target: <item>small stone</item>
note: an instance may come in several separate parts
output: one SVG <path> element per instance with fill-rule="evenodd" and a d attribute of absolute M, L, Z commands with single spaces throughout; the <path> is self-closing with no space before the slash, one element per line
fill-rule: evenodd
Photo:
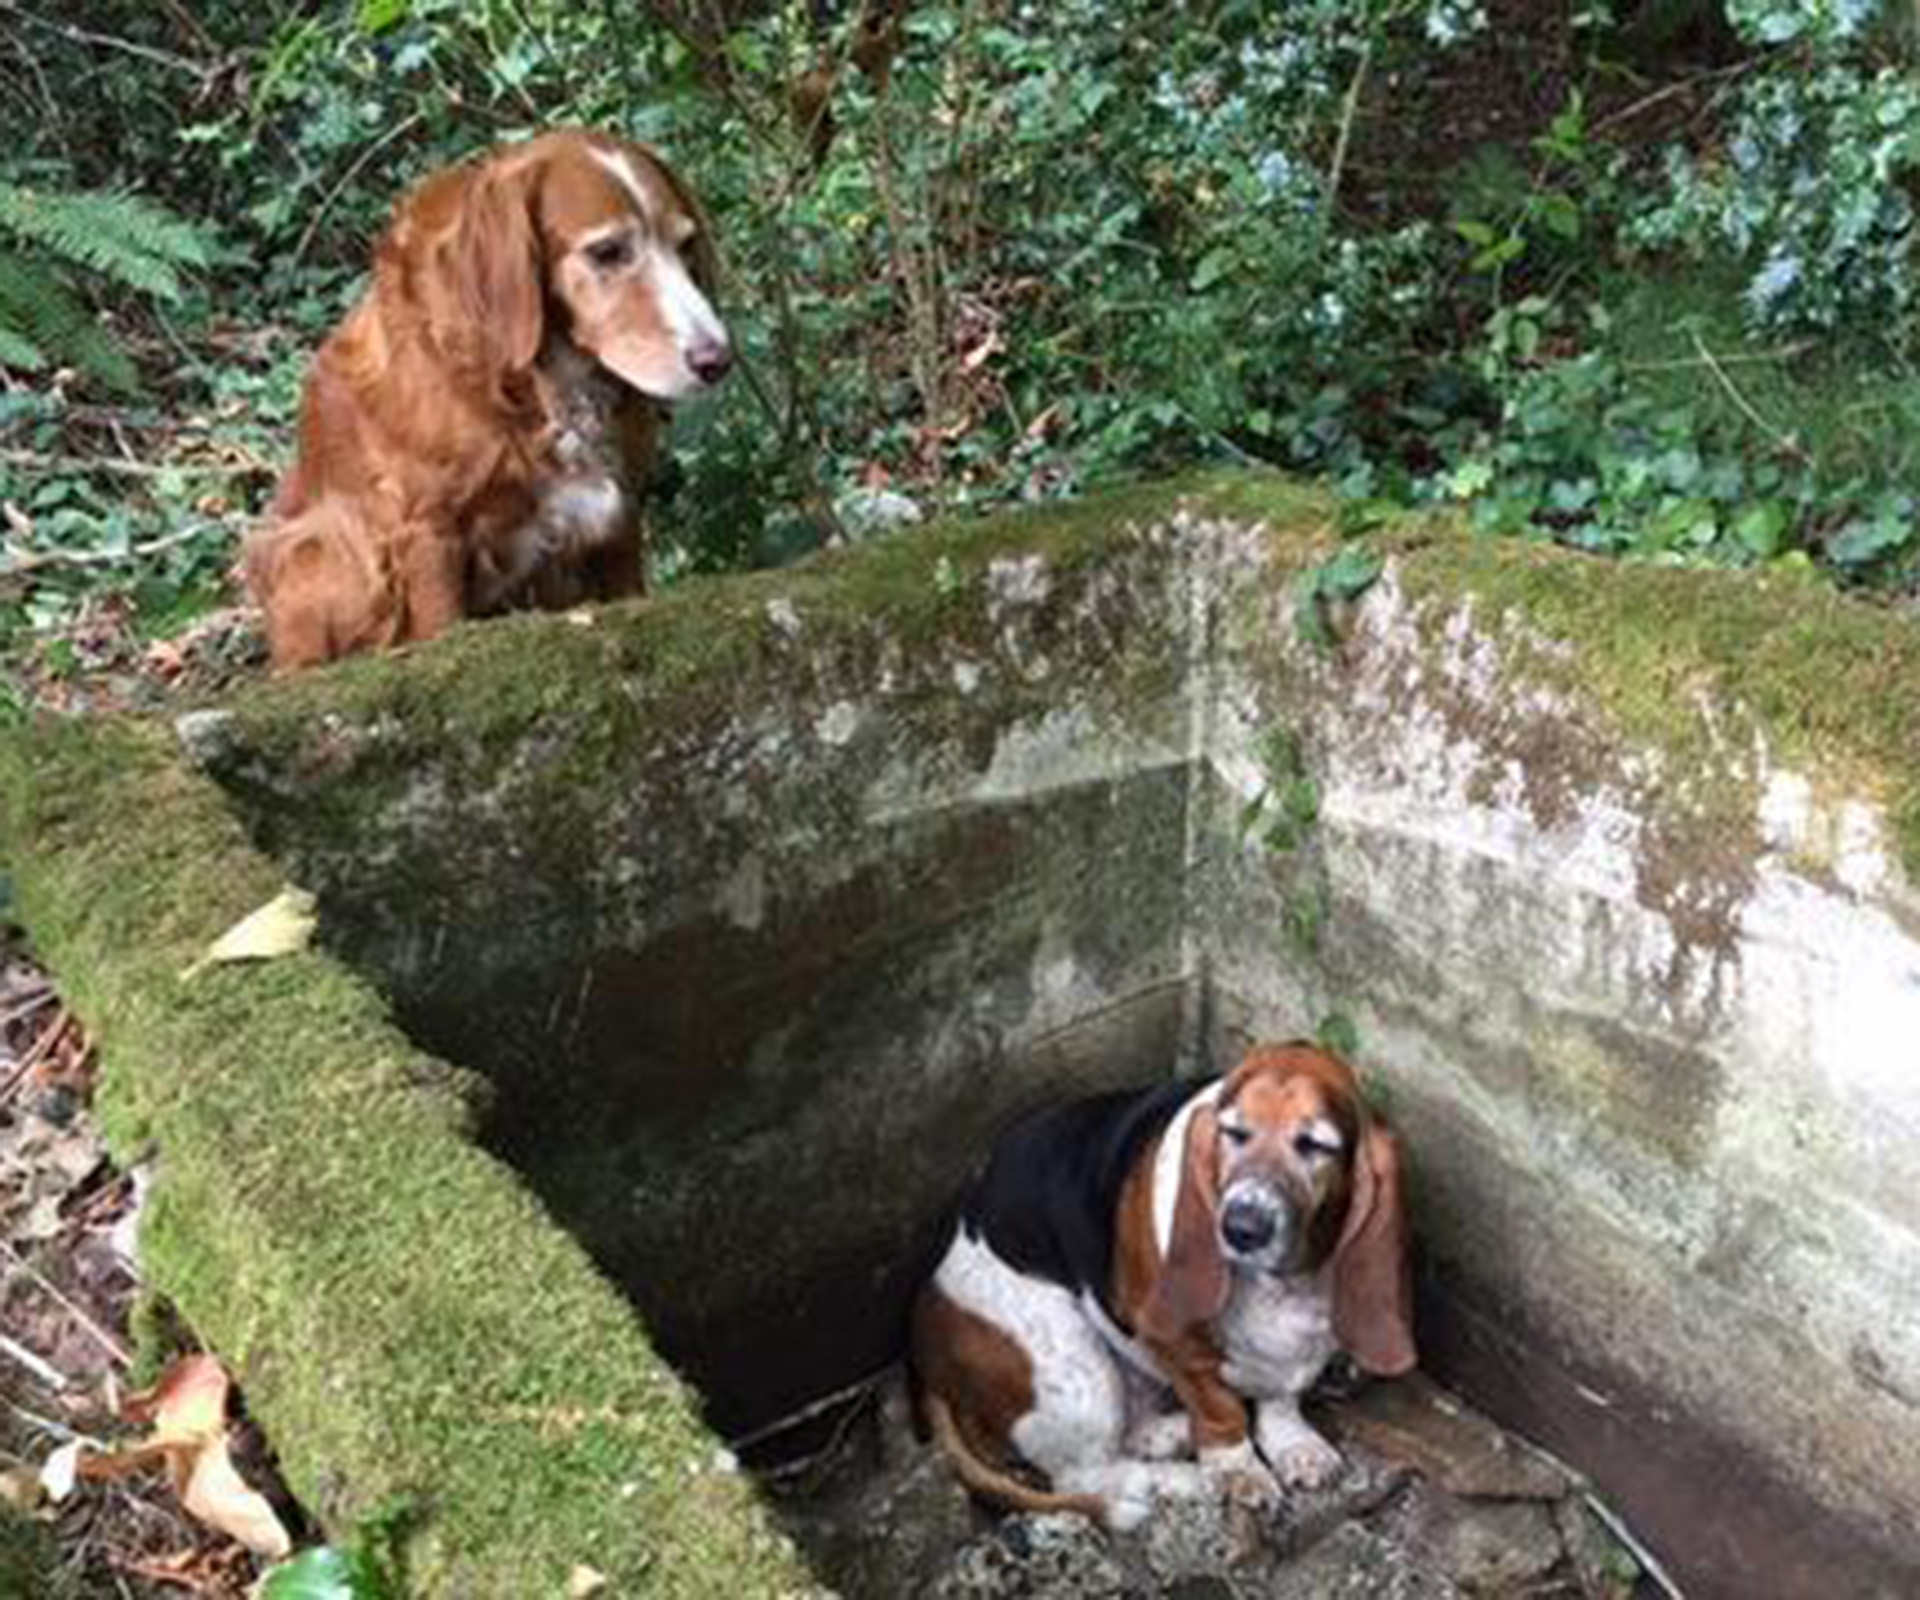
<path fill-rule="evenodd" d="M 1520 1592 L 1552 1570 L 1561 1560 L 1564 1549 L 1549 1506 L 1533 1501 L 1481 1502 L 1467 1501 L 1425 1484 L 1417 1484 L 1395 1508 L 1392 1520 L 1409 1551 L 1425 1566 L 1445 1576 L 1467 1594 L 1504 1595 Z"/>
<path fill-rule="evenodd" d="M 880 489 L 859 489 L 841 496 L 835 504 L 835 515 L 853 538 L 862 538 L 885 532 L 896 527 L 920 523 L 924 518 L 924 512 L 917 502 L 895 491 Z"/>
<path fill-rule="evenodd" d="M 231 711 L 207 709 L 184 712 L 174 720 L 175 733 L 184 754 L 195 766 L 205 769 L 216 766 L 233 753 L 236 742 L 236 719 Z"/>
<path fill-rule="evenodd" d="M 931 1587 L 932 1600 L 1040 1600 L 1044 1597 L 1073 1596 L 1078 1600 L 1120 1600 L 1130 1592 L 1126 1574 L 1104 1533 L 1080 1516 L 1067 1514 L 1008 1516 L 989 1534 L 966 1545 Z"/>
<path fill-rule="evenodd" d="M 579 1564 L 572 1569 L 567 1580 L 566 1590 L 567 1600 L 587 1600 L 606 1591 L 608 1586 L 608 1581 L 605 1575 L 585 1564 Z"/>
<path fill-rule="evenodd" d="M 1325 1414 L 1342 1439 L 1353 1439 L 1390 1460 L 1409 1466 L 1451 1493 L 1474 1499 L 1557 1500 L 1571 1487 L 1568 1475 L 1543 1455 L 1527 1449 L 1418 1374 L 1392 1382 L 1373 1384 L 1355 1397 L 1328 1403 Z"/>

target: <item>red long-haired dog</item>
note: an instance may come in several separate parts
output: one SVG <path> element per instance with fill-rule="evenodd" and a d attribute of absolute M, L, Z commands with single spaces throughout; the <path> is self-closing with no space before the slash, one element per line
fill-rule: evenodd
<path fill-rule="evenodd" d="M 732 363 L 731 343 L 711 301 L 716 263 L 706 220 L 692 193 L 653 151 L 599 132 L 561 130 L 434 175 L 404 198 L 378 246 L 371 286 L 319 351 L 304 392 L 297 459 L 243 555 L 247 583 L 264 610 L 273 663 L 282 670 L 432 637 L 462 617 L 640 593 L 645 582 L 639 495 L 649 472 L 668 404 L 717 384 Z"/>

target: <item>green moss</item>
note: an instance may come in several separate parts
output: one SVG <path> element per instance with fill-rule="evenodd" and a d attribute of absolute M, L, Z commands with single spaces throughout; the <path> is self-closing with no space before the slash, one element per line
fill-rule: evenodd
<path fill-rule="evenodd" d="M 1864 793 L 1885 803 L 1908 874 L 1920 876 L 1920 696 L 1920 633 L 1908 618 L 1845 597 L 1823 584 L 1784 572 L 1735 574 L 1602 561 L 1556 550 L 1456 536 L 1430 544 L 1406 557 L 1402 577 L 1410 593 L 1450 601 L 1470 594 L 1489 617 L 1512 610 L 1537 633 L 1573 644 L 1577 652 L 1534 666 L 1597 706 L 1626 735 L 1705 769 L 1738 722 L 1715 724 L 1702 710 L 1703 695 L 1722 717 L 1748 716 L 1775 758 L 1823 788 Z"/>
<path fill-rule="evenodd" d="M 238 1374 L 298 1493 L 336 1529 L 402 1500 L 426 1509 L 408 1559 L 422 1594 L 511 1598 L 558 1594 L 575 1564 L 605 1572 L 616 1595 L 794 1594 L 807 1583 L 797 1559 L 766 1525 L 743 1479 L 721 1468 L 687 1392 L 649 1349 L 629 1310 L 506 1172 L 458 1136 L 465 1110 L 397 1031 L 365 985 L 318 952 L 179 978 L 200 948 L 281 887 L 276 869 L 249 848 L 214 788 L 182 770 L 164 728 L 105 723 L 44 730 L 0 744 L 0 816 L 20 909 L 39 949 L 103 1044 L 103 1113 L 122 1158 L 156 1147 L 159 1177 L 143 1242 L 148 1275 Z"/>

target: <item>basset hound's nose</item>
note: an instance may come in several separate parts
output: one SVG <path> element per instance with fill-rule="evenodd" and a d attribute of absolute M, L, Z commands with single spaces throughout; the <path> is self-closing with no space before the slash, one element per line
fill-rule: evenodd
<path fill-rule="evenodd" d="M 730 345 L 725 340 L 705 340 L 693 346 L 687 353 L 687 365 L 697 379 L 704 384 L 715 384 L 725 377 L 733 363 L 733 354 Z"/>
<path fill-rule="evenodd" d="M 1230 1248 L 1242 1254 L 1252 1254 L 1267 1246 L 1274 1238 L 1276 1230 L 1276 1215 L 1272 1209 L 1249 1199 L 1235 1199 L 1228 1202 L 1222 1210 L 1220 1226 L 1222 1237 Z"/>

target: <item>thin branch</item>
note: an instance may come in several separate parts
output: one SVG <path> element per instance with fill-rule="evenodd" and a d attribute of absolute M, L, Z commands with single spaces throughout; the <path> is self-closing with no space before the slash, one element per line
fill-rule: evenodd
<path fill-rule="evenodd" d="M 1589 130 L 1589 137 L 1594 136 L 1640 115 L 1671 99 L 1686 95 L 1705 85 L 1733 79 L 1750 71 L 1760 58 L 1756 57 L 1728 66 L 1697 74 L 1675 81 L 1596 120 Z"/>
<path fill-rule="evenodd" d="M 130 1369 L 133 1364 L 131 1356 L 122 1345 L 87 1313 L 18 1253 L 10 1243 L 0 1239 L 0 1251 L 44 1293 L 66 1312 L 82 1330 L 95 1340 L 108 1355 L 123 1369 Z"/>
<path fill-rule="evenodd" d="M 223 526 L 215 521 L 194 524 L 159 538 L 130 546 L 124 551 L 80 550 L 20 551 L 11 546 L 0 545 L 0 557 L 5 557 L 5 564 L 0 566 L 0 578 L 16 577 L 49 568 L 109 565 L 148 557 L 188 543 Z"/>
<path fill-rule="evenodd" d="M 81 473 L 103 473 L 120 476 L 150 478 L 172 473 L 189 475 L 241 477 L 273 470 L 261 463 L 222 464 L 214 463 L 154 463 L 122 460 L 109 457 L 87 457 L 14 448 L 0 448 L 0 465 L 16 466 L 34 470 Z"/>
<path fill-rule="evenodd" d="M 1636 1536 L 1626 1522 L 1595 1494 L 1585 1493 L 1580 1497 L 1588 1509 L 1628 1551 L 1648 1578 L 1671 1600 L 1685 1600 L 1683 1592 L 1650 1549 Z"/>
<path fill-rule="evenodd" d="M 786 1433 L 827 1413 L 862 1399 L 886 1378 L 888 1370 L 883 1368 L 870 1373 L 839 1389 L 812 1401 L 745 1434 L 727 1440 L 729 1448 L 737 1452 L 746 1450 Z"/>
<path fill-rule="evenodd" d="M 302 263 L 324 219 L 341 194 L 379 153 L 422 121 L 424 113 L 415 110 L 371 143 L 350 165 L 319 203 L 292 254 L 291 264 L 296 267 Z"/>
<path fill-rule="evenodd" d="M 1370 35 L 1362 46 L 1359 58 L 1343 99 L 1340 121 L 1325 187 L 1323 227 L 1330 227 L 1348 157 L 1352 134 L 1373 52 L 1374 40 Z"/>
<path fill-rule="evenodd" d="M 26 1081 L 64 1036 L 71 1022 L 71 1015 L 62 1004 L 51 1023 L 37 1035 L 31 1044 L 12 1064 L 0 1086 L 0 1104 L 9 1099 L 18 1085 Z"/>
<path fill-rule="evenodd" d="M 132 41 L 44 18 L 8 0 L 0 0 L 0 11 L 17 17 L 25 22 L 73 43 L 118 51 L 191 76 L 204 84 L 212 70 L 184 57 Z"/>
<path fill-rule="evenodd" d="M 1744 364 L 1775 364 L 1793 360 L 1817 348 L 1819 341 L 1805 340 L 1771 350 L 1731 353 L 1714 358 L 1722 367 Z M 1648 372 L 1689 370 L 1711 365 L 1712 361 L 1694 357 L 1622 362 L 1621 371 Z"/>
<path fill-rule="evenodd" d="M 45 1386 L 56 1391 L 63 1391 L 69 1386 L 67 1378 L 34 1352 L 6 1335 L 0 1333 L 0 1353 L 9 1357 L 32 1374 Z"/>
<path fill-rule="evenodd" d="M 1688 330 L 1702 360 L 1736 406 L 1754 425 L 1771 438 L 1784 453 L 1798 460 L 1807 460 L 1807 452 L 1797 439 L 1781 430 L 1765 418 L 1737 387 L 1721 362 L 1711 351 L 1696 328 Z"/>

